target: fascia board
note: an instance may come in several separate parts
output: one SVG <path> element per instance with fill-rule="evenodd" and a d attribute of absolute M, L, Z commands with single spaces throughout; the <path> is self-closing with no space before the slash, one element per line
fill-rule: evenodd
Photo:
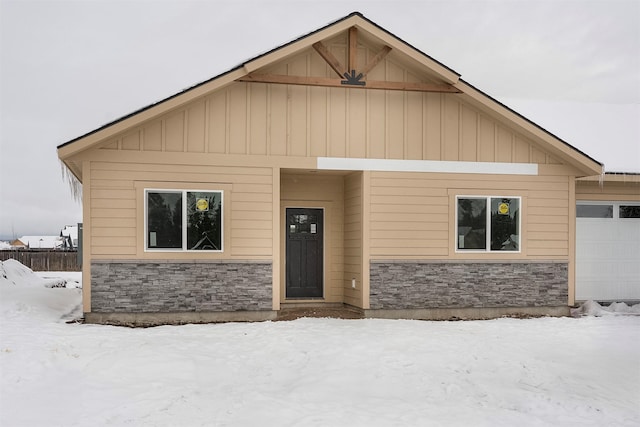
<path fill-rule="evenodd" d="M 300 38 L 290 43 L 284 45 L 270 52 L 247 62 L 243 65 L 245 72 L 248 74 L 298 52 L 312 45 L 317 42 L 330 38 L 342 32 L 347 30 L 351 27 L 358 24 L 363 21 L 359 16 L 351 16 Z"/>
<path fill-rule="evenodd" d="M 460 75 L 417 49 L 406 42 L 371 22 L 361 19 L 357 26 L 381 40 L 385 44 L 386 44 L 394 50 L 403 54 L 409 57 L 427 68 L 449 84 L 453 84 L 459 81 Z"/>
<path fill-rule="evenodd" d="M 59 159 L 65 160 L 78 153 L 90 148 L 97 143 L 101 142 L 121 132 L 125 131 L 182 106 L 202 96 L 204 96 L 220 88 L 232 83 L 237 79 L 245 75 L 243 69 L 236 69 L 210 81 L 187 90 L 176 95 L 145 108 L 140 111 L 132 113 L 123 119 L 119 119 L 76 139 L 59 146 L 57 150 Z"/>
<path fill-rule="evenodd" d="M 632 173 L 617 172 L 612 173 L 608 172 L 603 175 L 597 175 L 579 178 L 576 180 L 582 182 L 606 182 L 629 183 L 640 184 L 640 173 Z"/>

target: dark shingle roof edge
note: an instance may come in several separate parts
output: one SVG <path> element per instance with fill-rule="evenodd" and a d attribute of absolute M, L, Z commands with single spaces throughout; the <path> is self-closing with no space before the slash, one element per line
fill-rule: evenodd
<path fill-rule="evenodd" d="M 469 86 L 497 104 L 501 106 L 525 121 L 541 130 L 550 136 L 556 139 L 565 145 L 582 155 L 604 167 L 604 164 L 572 145 L 565 141 L 561 138 L 539 125 L 516 111 L 494 98 L 463 79 L 460 79 L 460 81 Z"/>

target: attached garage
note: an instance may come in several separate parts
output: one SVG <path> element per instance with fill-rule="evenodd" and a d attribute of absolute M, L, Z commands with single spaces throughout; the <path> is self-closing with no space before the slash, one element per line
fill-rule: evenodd
<path fill-rule="evenodd" d="M 640 301 L 640 205 L 638 188 L 637 175 L 613 175 L 606 175 L 604 182 L 579 183 L 578 188 L 578 199 L 576 211 L 576 302 L 591 300 L 606 302 L 621 301 Z"/>

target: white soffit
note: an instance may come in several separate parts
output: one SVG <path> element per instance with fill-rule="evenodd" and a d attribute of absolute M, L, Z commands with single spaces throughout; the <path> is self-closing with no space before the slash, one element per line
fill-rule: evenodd
<path fill-rule="evenodd" d="M 355 158 L 317 157 L 317 169 L 324 170 L 358 170 L 400 172 L 421 172 L 444 173 L 525 175 L 538 175 L 538 164 L 532 163 L 510 163 L 488 162 L 447 161 L 413 160 L 375 159 Z"/>

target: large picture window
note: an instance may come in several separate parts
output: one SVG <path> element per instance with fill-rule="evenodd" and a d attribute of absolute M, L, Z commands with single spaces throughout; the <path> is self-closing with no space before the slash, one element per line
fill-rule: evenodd
<path fill-rule="evenodd" d="M 456 197 L 456 234 L 457 238 L 456 249 L 460 251 L 484 251 L 488 252 L 499 251 L 520 251 L 520 209 L 521 201 L 519 197 L 485 197 L 469 196 L 469 197 Z"/>
<path fill-rule="evenodd" d="M 145 246 L 147 250 L 178 251 L 223 251 L 223 193 L 219 191 L 207 191 L 145 190 L 145 229 L 146 237 Z"/>

